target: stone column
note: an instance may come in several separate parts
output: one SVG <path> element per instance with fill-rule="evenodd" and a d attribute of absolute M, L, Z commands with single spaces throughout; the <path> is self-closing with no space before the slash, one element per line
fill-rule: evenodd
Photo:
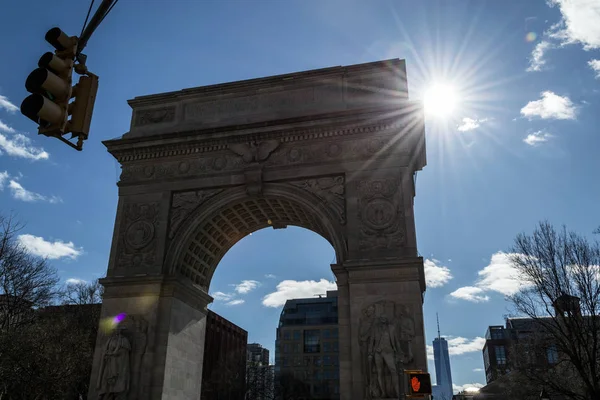
<path fill-rule="evenodd" d="M 397 398 L 393 375 L 397 375 L 400 394 L 402 400 L 407 390 L 404 370 L 420 369 L 427 372 L 427 365 L 422 306 L 422 293 L 424 289 L 423 260 L 419 256 L 386 263 L 361 262 L 334 266 L 338 280 L 338 291 L 345 294 L 339 300 L 340 350 L 340 385 L 352 388 L 350 393 L 345 393 L 342 400 L 356 400 Z"/>
<path fill-rule="evenodd" d="M 348 259 L 342 261 L 332 267 L 337 279 L 339 293 L 340 355 L 340 386 L 352 389 L 342 393 L 342 400 L 404 399 L 408 388 L 404 370 L 427 370 L 422 304 L 425 287 L 423 260 L 417 253 L 413 210 L 414 182 L 412 178 L 413 168 L 409 166 L 356 171 L 347 182 L 346 189 L 348 216 Z"/>
<path fill-rule="evenodd" d="M 159 276 L 117 277 L 106 278 L 101 281 L 105 288 L 101 317 L 100 331 L 97 338 L 88 399 L 99 399 L 102 391 L 110 390 L 121 391 L 124 386 L 125 399 L 154 400 L 198 400 L 201 387 L 205 332 L 206 328 L 206 306 L 213 300 L 210 296 L 181 279 Z M 126 339 L 122 356 L 112 356 L 110 340 L 118 333 Z M 109 383 L 110 371 L 116 367 L 119 373 L 116 384 Z"/>

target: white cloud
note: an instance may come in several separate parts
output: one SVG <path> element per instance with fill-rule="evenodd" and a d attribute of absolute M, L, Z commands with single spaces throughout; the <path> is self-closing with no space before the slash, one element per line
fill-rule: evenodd
<path fill-rule="evenodd" d="M 480 279 L 476 284 L 476 286 L 485 290 L 491 290 L 509 296 L 513 295 L 526 286 L 524 282 L 518 278 L 518 273 L 508 259 L 514 254 L 501 252 L 493 254 L 489 265 L 482 270 L 478 272 Z"/>
<path fill-rule="evenodd" d="M 243 281 L 236 285 L 234 284 L 230 286 L 235 286 L 235 291 L 238 293 L 242 294 L 246 294 L 248 293 L 260 285 L 260 282 L 253 280 L 243 280 Z"/>
<path fill-rule="evenodd" d="M 550 91 L 544 91 L 541 95 L 541 99 L 539 100 L 531 101 L 520 110 L 521 114 L 526 117 L 530 118 L 535 117 L 539 117 L 543 119 L 558 119 L 563 120 L 576 118 L 576 107 L 567 96 L 560 96 Z"/>
<path fill-rule="evenodd" d="M 471 383 L 460 385 L 454 384 L 453 382 L 453 390 L 455 394 L 462 391 L 473 392 L 478 392 L 480 388 L 484 387 L 486 385 L 479 383 Z"/>
<path fill-rule="evenodd" d="M 488 121 L 488 119 L 486 118 L 480 119 L 476 119 L 465 117 L 462 119 L 462 123 L 458 126 L 457 130 L 464 132 L 473 130 L 479 127 L 483 123 Z"/>
<path fill-rule="evenodd" d="M 529 67 L 525 70 L 529 72 L 541 71 L 546 63 L 544 56 L 546 51 L 554 47 L 550 42 L 543 40 L 538 42 L 532 52 L 531 56 L 529 60 Z"/>
<path fill-rule="evenodd" d="M 595 77 L 598 79 L 600 79 L 600 59 L 593 59 L 589 61 L 588 62 L 589 67 L 593 69 L 595 71 L 596 75 Z"/>
<path fill-rule="evenodd" d="M 563 45 L 578 43 L 582 45 L 584 50 L 591 50 L 600 48 L 600 17 L 600 2 L 597 0 L 549 0 L 549 4 L 553 6 L 558 4 L 562 17 L 561 21 L 552 27 L 548 35 L 552 38 L 560 40 Z"/>
<path fill-rule="evenodd" d="M 8 180 L 9 176 L 8 172 L 6 171 L 2 172 L 0 172 L 0 190 L 2 190 L 4 189 L 4 185 L 7 180 Z"/>
<path fill-rule="evenodd" d="M 448 336 L 446 339 L 448 343 L 448 351 L 450 356 L 456 356 L 466 354 L 464 353 L 478 352 L 482 351 L 483 347 L 485 343 L 485 338 L 481 337 L 476 337 L 472 339 L 468 339 L 463 337 L 457 337 Z M 432 345 L 426 345 L 427 355 L 428 360 L 434 360 L 434 351 Z"/>
<path fill-rule="evenodd" d="M 483 294 L 484 290 L 480 288 L 472 286 L 466 286 L 458 289 L 449 294 L 450 296 L 461 299 L 473 302 L 485 302 L 489 301 L 489 296 Z"/>
<path fill-rule="evenodd" d="M 427 359 L 430 360 L 434 360 L 434 350 L 432 345 L 426 345 L 427 355 Z"/>
<path fill-rule="evenodd" d="M 84 284 L 88 282 L 82 279 L 76 278 L 70 278 L 66 280 L 66 284 L 69 285 L 71 285 Z"/>
<path fill-rule="evenodd" d="M 474 367 L 473 372 L 482 372 L 485 370 L 482 368 L 475 368 Z"/>
<path fill-rule="evenodd" d="M 0 121 L 0 131 L 2 131 L 10 133 L 14 133 L 15 131 L 13 128 L 7 125 L 1 120 Z"/>
<path fill-rule="evenodd" d="M 485 293 L 492 291 L 508 296 L 512 296 L 522 289 L 526 288 L 529 284 L 519 278 L 519 274 L 510 261 L 510 258 L 517 254 L 511 253 L 497 252 L 491 256 L 490 263 L 478 272 L 479 279 L 475 282 L 474 286 L 464 286 L 449 294 L 453 297 L 473 302 L 485 302 L 489 300 L 489 296 Z"/>
<path fill-rule="evenodd" d="M 263 298 L 262 305 L 269 307 L 276 307 L 283 306 L 288 299 L 303 298 L 308 298 L 313 297 L 318 294 L 325 294 L 327 290 L 336 290 L 337 286 L 335 282 L 331 282 L 325 279 L 321 279 L 320 281 L 309 280 L 305 281 L 285 280 L 279 283 L 276 288 L 276 292 L 270 293 Z"/>
<path fill-rule="evenodd" d="M 14 180 L 10 180 L 9 185 L 8 185 L 11 190 L 12 194 L 15 199 L 20 200 L 27 202 L 47 201 L 47 202 L 55 204 L 56 203 L 63 202 L 61 198 L 56 196 L 52 196 L 48 197 L 31 191 L 26 190 L 20 183 Z"/>
<path fill-rule="evenodd" d="M 433 259 L 426 259 L 424 263 L 424 268 L 426 284 L 431 288 L 440 287 L 449 282 L 453 278 L 448 267 L 441 265 L 439 260 Z"/>
<path fill-rule="evenodd" d="M 237 300 L 232 300 L 226 303 L 226 305 L 231 306 L 240 305 L 246 302 L 242 299 L 235 299 Z"/>
<path fill-rule="evenodd" d="M 18 242 L 34 255 L 51 259 L 57 259 L 65 257 L 74 259 L 83 254 L 83 248 L 77 248 L 73 242 L 63 242 L 59 240 L 52 242 L 46 241 L 45 238 L 27 234 L 17 236 Z"/>
<path fill-rule="evenodd" d="M 447 337 L 448 347 L 448 351 L 450 356 L 457 355 L 461 355 L 466 353 L 475 352 L 481 352 L 485 344 L 485 338 L 481 337 L 476 337 L 473 339 L 469 339 L 462 337 Z"/>
<path fill-rule="evenodd" d="M 211 296 L 217 301 L 231 301 L 234 296 L 234 294 L 217 291 L 217 292 L 212 293 Z"/>
<path fill-rule="evenodd" d="M 272 274 L 265 274 L 264 277 L 268 279 L 275 279 L 276 277 L 276 275 Z"/>
<path fill-rule="evenodd" d="M 4 108 L 7 112 L 13 113 L 19 109 L 18 107 L 9 101 L 7 97 L 0 95 L 0 108 Z"/>
<path fill-rule="evenodd" d="M 527 135 L 527 137 L 522 141 L 531 146 L 536 146 L 548 141 L 548 139 L 552 137 L 553 136 L 541 130 Z"/>
<path fill-rule="evenodd" d="M 49 159 L 49 154 L 41 148 L 38 148 L 31 146 L 31 139 L 22 134 L 15 134 L 11 139 L 0 133 L 0 149 L 4 150 L 8 155 L 12 156 L 25 158 L 33 160 Z"/>

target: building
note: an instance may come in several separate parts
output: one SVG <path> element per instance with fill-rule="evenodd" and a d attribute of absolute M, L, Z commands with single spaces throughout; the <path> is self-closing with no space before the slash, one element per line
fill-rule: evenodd
<path fill-rule="evenodd" d="M 337 291 L 328 291 L 326 295 L 315 298 L 295 299 L 287 301 L 281 313 L 279 325 L 277 329 L 275 369 L 277 383 L 284 392 L 293 386 L 295 393 L 303 392 L 306 398 L 317 399 L 339 399 L 339 358 L 338 329 L 338 304 Z"/>
<path fill-rule="evenodd" d="M 206 328 L 201 395 L 202 400 L 237 400 L 244 399 L 245 394 L 247 341 L 247 331 L 241 328 L 208 309 L 206 320 Z"/>
<path fill-rule="evenodd" d="M 259 365 L 268 366 L 269 364 L 269 357 L 270 353 L 268 349 L 257 343 L 247 344 L 247 363 L 258 363 Z"/>
<path fill-rule="evenodd" d="M 483 350 L 483 355 L 486 378 L 488 384 L 511 372 L 511 365 L 517 366 L 516 362 L 525 363 L 529 366 L 537 368 L 550 368 L 560 360 L 557 348 L 550 340 L 547 333 L 544 333 L 543 322 L 546 318 L 550 321 L 551 316 L 536 319 L 528 318 L 507 318 L 504 325 L 489 326 L 485 337 L 486 341 Z M 563 314 L 581 317 L 579 298 L 567 295 L 562 295 L 553 304 L 555 317 Z M 518 347 L 521 360 L 517 361 L 514 356 L 511 361 L 511 351 Z M 544 347 L 541 352 L 539 347 L 542 340 Z M 536 348 L 531 348 L 531 342 L 535 344 Z"/>
<path fill-rule="evenodd" d="M 434 339 L 433 344 L 435 369 L 436 375 L 436 385 L 432 387 L 432 393 L 435 400 L 453 400 L 453 391 L 451 371 L 448 348 L 448 343 L 445 338 L 441 337 L 439 326 L 439 318 L 438 320 L 438 337 Z"/>
<path fill-rule="evenodd" d="M 269 350 L 257 343 L 247 344 L 246 373 L 246 400 L 271 400 L 274 396 L 274 366 L 269 364 Z"/>

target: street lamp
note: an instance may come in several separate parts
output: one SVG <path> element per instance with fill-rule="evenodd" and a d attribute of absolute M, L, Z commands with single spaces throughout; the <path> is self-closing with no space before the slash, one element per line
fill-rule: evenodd
<path fill-rule="evenodd" d="M 544 388 L 543 388 L 540 394 L 540 400 L 550 400 L 550 396 L 547 393 Z"/>

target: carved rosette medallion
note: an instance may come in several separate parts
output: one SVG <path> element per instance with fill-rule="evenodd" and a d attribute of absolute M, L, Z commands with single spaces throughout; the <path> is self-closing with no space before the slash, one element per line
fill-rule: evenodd
<path fill-rule="evenodd" d="M 408 306 L 386 300 L 383 300 L 370 304 L 363 309 L 358 320 L 358 341 L 361 357 L 361 369 L 365 399 L 385 399 L 400 398 L 403 392 L 402 383 L 399 378 L 402 374 L 402 369 L 408 369 L 412 366 L 414 359 L 412 346 L 415 336 L 415 325 L 413 314 Z"/>
<path fill-rule="evenodd" d="M 340 224 L 344 225 L 346 222 L 346 214 L 344 192 L 345 194 L 345 180 L 343 175 L 340 176 L 316 178 L 290 182 L 291 185 L 307 191 L 319 198 L 324 205 L 332 210 L 338 218 Z"/>
<path fill-rule="evenodd" d="M 158 201 L 153 203 L 135 203 L 125 204 L 123 211 L 118 259 L 118 268 L 137 268 L 153 266 L 155 262 L 157 243 L 156 232 L 158 225 L 159 205 Z"/>
<path fill-rule="evenodd" d="M 169 234 L 169 239 L 172 239 L 183 221 L 198 207 L 211 197 L 221 192 L 223 189 L 207 189 L 209 190 L 204 190 L 176 193 L 173 196 L 170 213 Z"/>
<path fill-rule="evenodd" d="M 392 249 L 402 247 L 405 243 L 405 230 L 401 191 L 400 192 L 398 179 L 379 179 L 375 180 L 363 180 L 356 183 L 359 195 L 358 205 L 360 225 L 359 234 L 359 248 L 363 250 L 384 249 Z"/>

